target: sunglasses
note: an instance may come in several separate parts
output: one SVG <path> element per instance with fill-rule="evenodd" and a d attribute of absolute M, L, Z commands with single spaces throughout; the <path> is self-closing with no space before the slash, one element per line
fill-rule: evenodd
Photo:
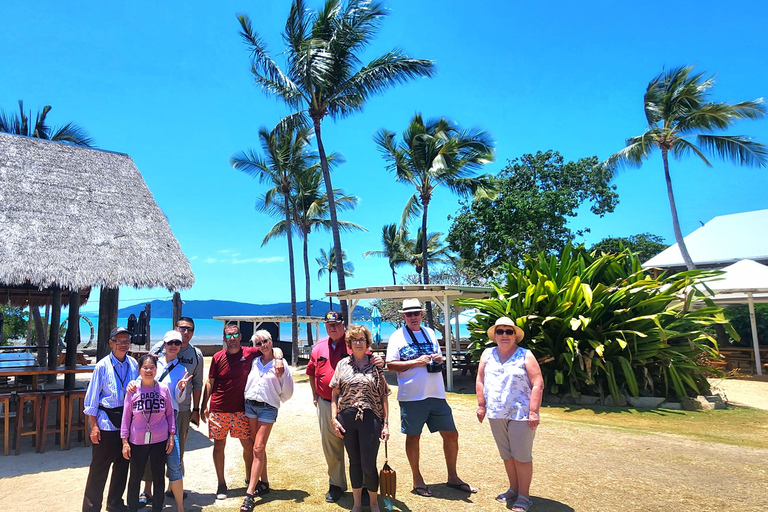
<path fill-rule="evenodd" d="M 168 345 L 180 346 L 182 343 L 182 341 L 178 340 L 170 340 L 166 342 L 164 342 Z"/>
<path fill-rule="evenodd" d="M 236 333 L 232 334 L 226 334 L 223 336 L 227 339 L 231 339 L 238 338 L 240 337 L 240 333 Z"/>
<path fill-rule="evenodd" d="M 512 329 L 504 330 L 506 329 L 497 329 L 495 332 L 496 335 L 515 335 L 516 331 Z"/>
<path fill-rule="evenodd" d="M 261 341 L 254 342 L 253 346 L 259 347 L 263 345 L 265 343 Z"/>
<path fill-rule="evenodd" d="M 194 328 L 192 327 L 183 326 L 179 326 L 178 329 L 181 332 L 194 332 Z"/>
<path fill-rule="evenodd" d="M 420 311 L 416 312 L 408 312 L 404 313 L 404 316 L 409 317 L 417 317 L 422 315 L 422 312 Z"/>

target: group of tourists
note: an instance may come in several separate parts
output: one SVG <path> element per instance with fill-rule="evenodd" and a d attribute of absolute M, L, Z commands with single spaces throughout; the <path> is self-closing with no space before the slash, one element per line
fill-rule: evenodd
<path fill-rule="evenodd" d="M 130 333 L 120 326 L 110 334 L 111 353 L 98 362 L 86 394 L 84 408 L 89 420 L 93 451 L 82 511 L 100 511 L 109 468 L 113 469 L 106 502 L 107 511 L 134 511 L 149 504 L 153 511 L 161 510 L 166 496 L 172 498 L 177 512 L 183 512 L 183 457 L 190 425 L 207 422 L 217 480 L 216 499 L 227 499 L 228 488 L 224 473 L 226 436 L 237 438 L 243 447 L 246 493 L 240 511 L 252 512 L 258 498 L 270 492 L 266 447 L 281 404 L 291 398 L 294 387 L 292 374 L 267 330 L 254 332 L 251 347 L 243 346 L 238 324 L 225 325 L 223 340 L 226 348 L 213 355 L 207 380 L 203 379 L 203 356 L 190 342 L 194 332 L 194 320 L 183 316 L 165 338 L 137 361 L 126 355 L 130 347 Z M 360 512 L 365 505 L 378 512 L 379 475 L 376 465 L 380 442 L 389 440 L 389 388 L 383 372 L 384 366 L 397 374 L 401 432 L 405 435 L 405 449 L 413 480 L 412 493 L 428 498 L 433 495 L 420 470 L 420 439 L 424 426 L 442 436 L 448 487 L 470 494 L 479 490 L 457 476 L 458 434 L 443 385 L 443 356 L 434 331 L 422 325 L 423 310 L 419 299 L 406 299 L 401 310 L 405 325 L 390 337 L 385 360 L 371 353 L 372 337 L 366 326 L 346 325 L 338 311 L 329 311 L 325 316 L 326 337 L 314 344 L 306 370 L 316 410 L 329 481 L 326 502 L 337 502 L 348 488 L 343 454 L 347 453 L 354 512 Z M 497 345 L 482 352 L 476 383 L 479 422 L 487 417 L 509 480 L 509 488 L 495 498 L 520 512 L 531 508 L 532 444 L 539 418 L 543 382 L 537 361 L 530 351 L 518 346 L 525 333 L 510 319 L 502 316 L 488 331 L 488 338 Z M 121 498 L 128 482 L 127 507 Z M 170 484 L 165 492 L 165 474 Z"/>

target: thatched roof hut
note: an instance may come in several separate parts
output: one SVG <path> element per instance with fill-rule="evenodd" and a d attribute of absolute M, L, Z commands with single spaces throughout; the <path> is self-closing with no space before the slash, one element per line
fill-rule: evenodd
<path fill-rule="evenodd" d="M 45 290 L 53 286 L 68 290 L 82 290 L 94 286 L 116 289 L 121 286 L 175 290 L 189 288 L 195 282 L 190 264 L 132 159 L 128 155 L 0 133 L 0 301 L 5 287 Z"/>

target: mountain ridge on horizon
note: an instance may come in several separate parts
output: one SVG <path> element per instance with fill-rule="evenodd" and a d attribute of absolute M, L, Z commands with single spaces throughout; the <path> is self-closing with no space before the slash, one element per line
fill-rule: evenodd
<path fill-rule="evenodd" d="M 291 316 L 291 303 L 258 304 L 212 299 L 207 300 L 191 300 L 183 301 L 182 311 L 184 316 L 197 319 L 212 318 L 216 316 Z M 172 318 L 173 307 L 172 300 L 152 300 L 131 305 L 118 310 L 118 317 L 127 317 L 133 314 L 137 316 L 144 310 L 145 304 L 150 304 L 152 318 Z M 311 306 L 312 316 L 323 316 L 330 308 L 328 302 L 323 300 L 311 300 Z M 370 312 L 362 306 L 356 306 L 354 313 L 355 320 L 370 320 Z M 297 313 L 300 317 L 305 315 L 305 304 L 303 301 L 297 304 Z M 334 301 L 334 309 L 338 309 L 338 303 Z M 98 317 L 98 313 L 92 316 Z"/>

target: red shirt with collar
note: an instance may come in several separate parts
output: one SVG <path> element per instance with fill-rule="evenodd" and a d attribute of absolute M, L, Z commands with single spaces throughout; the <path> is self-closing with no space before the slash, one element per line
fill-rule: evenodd
<path fill-rule="evenodd" d="M 231 354 L 224 349 L 214 354 L 209 371 L 209 379 L 215 379 L 211 393 L 210 406 L 210 412 L 232 413 L 245 411 L 244 394 L 248 376 L 254 359 L 262 355 L 258 348 L 244 346 L 237 353 Z"/>
<path fill-rule="evenodd" d="M 344 337 L 337 341 L 335 348 L 331 346 L 329 337 L 325 337 L 316 343 L 311 352 L 310 359 L 306 369 L 306 374 L 315 380 L 315 388 L 319 396 L 327 400 L 331 400 L 332 394 L 332 389 L 329 384 L 334 374 L 336 366 L 341 359 L 348 356 L 348 352 L 346 342 Z"/>

